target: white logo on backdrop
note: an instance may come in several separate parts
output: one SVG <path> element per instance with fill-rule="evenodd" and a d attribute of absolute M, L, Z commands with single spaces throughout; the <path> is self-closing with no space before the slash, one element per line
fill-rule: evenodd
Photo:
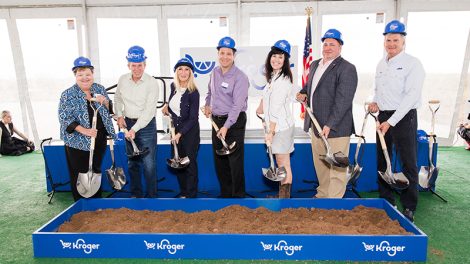
<path fill-rule="evenodd" d="M 149 249 L 156 250 L 164 250 L 168 251 L 169 254 L 174 254 L 179 250 L 183 250 L 185 245 L 186 244 L 173 244 L 167 239 L 163 239 L 158 243 L 151 243 L 144 240 L 147 250 L 151 250 Z"/>
<path fill-rule="evenodd" d="M 101 244 L 98 244 L 86 243 L 85 240 L 80 238 L 81 239 L 78 239 L 74 242 L 69 242 L 61 240 L 59 240 L 63 248 L 64 249 L 79 250 L 83 250 L 84 253 L 88 254 L 92 253 L 93 250 L 98 250 L 100 245 Z"/>
<path fill-rule="evenodd" d="M 396 255 L 398 251 L 399 252 L 403 252 L 404 251 L 406 247 L 404 246 L 391 246 L 389 242 L 387 241 L 383 241 L 379 244 L 367 244 L 364 242 L 362 242 L 365 252 L 370 251 L 381 252 L 385 252 L 390 256 L 392 257 Z"/>
<path fill-rule="evenodd" d="M 276 244 L 271 244 L 265 243 L 261 241 L 260 242 L 263 248 L 263 251 L 267 251 L 265 250 L 272 251 L 284 251 L 286 255 L 291 256 L 297 251 L 301 251 L 303 247 L 302 245 L 289 245 L 285 240 L 281 240 Z"/>

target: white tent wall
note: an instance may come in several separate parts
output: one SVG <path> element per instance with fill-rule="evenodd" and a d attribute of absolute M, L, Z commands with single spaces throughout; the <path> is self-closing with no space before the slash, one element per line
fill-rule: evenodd
<path fill-rule="evenodd" d="M 362 105 L 372 94 L 376 62 L 383 56 L 381 32 L 385 23 L 394 18 L 400 18 L 408 25 L 407 52 L 421 59 L 427 72 L 422 106 L 419 112 L 419 128 L 430 130 L 430 112 L 427 108 L 427 100 L 437 98 L 443 102 L 437 116 L 436 130 L 441 144 L 450 145 L 454 142 L 455 127 L 458 122 L 465 119 L 470 109 L 468 105 L 468 42 L 470 19 L 470 1 L 462 0 L 380 0 L 358 1 L 217 1 L 205 0 L 199 1 L 177 0 L 168 1 L 90 0 L 62 1 L 2 0 L 0 4 L 0 57 L 4 63 L 1 67 L 0 108 L 11 110 L 17 127 L 24 131 L 38 143 L 39 139 L 52 136 L 58 139 L 57 103 L 60 92 L 75 82 L 70 71 L 71 62 L 78 55 L 88 55 L 96 67 L 95 74 L 96 81 L 106 86 L 116 83 L 119 75 L 127 71 L 124 55 L 128 46 L 143 42 L 149 56 L 148 70 L 152 75 L 172 76 L 172 66 L 177 61 L 176 51 L 183 45 L 196 45 L 194 41 L 186 40 L 182 44 L 174 43 L 184 39 L 185 29 L 175 30 L 174 25 L 187 21 L 226 19 L 226 28 L 222 31 L 235 38 L 238 45 L 272 45 L 273 39 L 286 38 L 298 47 L 301 57 L 305 30 L 305 7 L 312 7 L 312 37 L 314 57 L 318 58 L 321 53 L 320 39 L 322 32 L 331 27 L 336 27 L 342 31 L 345 39 L 343 56 L 356 65 L 359 75 L 359 85 L 354 102 L 356 128 L 361 126 L 363 114 Z M 207 34 L 200 37 L 205 39 L 204 45 L 213 47 L 214 40 L 222 37 L 209 30 Z M 43 34 L 32 32 L 31 24 L 40 25 L 43 21 L 45 27 Z M 370 141 L 374 142 L 373 130 L 368 128 Z M 141 26 L 140 30 L 127 30 L 132 26 Z M 274 18 L 273 24 L 261 24 Z M 53 36 L 66 33 L 67 37 Z M 267 32 L 258 32 L 265 26 Z M 66 26 L 69 30 L 56 29 Z M 449 28 L 453 35 L 449 38 Z M 187 30 L 195 29 L 188 25 Z"/>

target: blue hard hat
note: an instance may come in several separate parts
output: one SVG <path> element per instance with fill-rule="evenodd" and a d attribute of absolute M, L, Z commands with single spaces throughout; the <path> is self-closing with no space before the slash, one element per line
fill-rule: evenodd
<path fill-rule="evenodd" d="M 129 61 L 127 62 L 139 63 L 144 61 L 148 58 L 145 55 L 145 51 L 142 47 L 138 46 L 131 46 L 128 51 L 128 56 L 127 54 L 126 59 Z"/>
<path fill-rule="evenodd" d="M 340 31 L 336 29 L 330 29 L 326 31 L 324 35 L 321 39 L 322 43 L 325 39 L 329 38 L 336 39 L 342 46 L 344 43 L 344 41 L 342 39 L 342 35 Z"/>
<path fill-rule="evenodd" d="M 193 70 L 194 72 L 194 67 L 192 62 L 188 59 L 187 58 L 183 58 L 179 60 L 178 61 L 175 65 L 174 68 L 174 70 L 175 72 L 177 68 L 181 66 L 186 66 L 190 68 L 192 72 Z"/>
<path fill-rule="evenodd" d="M 218 51 L 221 48 L 229 48 L 235 51 L 236 51 L 235 44 L 235 40 L 230 37 L 226 36 L 221 39 L 220 40 L 217 47 Z"/>
<path fill-rule="evenodd" d="M 74 60 L 74 65 L 72 69 L 73 72 L 76 68 L 82 67 L 86 67 L 89 68 L 94 69 L 94 66 L 92 66 L 91 62 L 88 58 L 81 56 Z"/>
<path fill-rule="evenodd" d="M 388 33 L 395 34 L 401 34 L 404 36 L 406 36 L 407 35 L 404 24 L 397 20 L 391 20 L 386 26 L 383 35 L 390 34 Z"/>
<path fill-rule="evenodd" d="M 286 54 L 289 59 L 290 56 L 291 46 L 288 41 L 284 40 L 279 40 L 270 48 L 272 49 L 276 49 L 281 51 Z"/>

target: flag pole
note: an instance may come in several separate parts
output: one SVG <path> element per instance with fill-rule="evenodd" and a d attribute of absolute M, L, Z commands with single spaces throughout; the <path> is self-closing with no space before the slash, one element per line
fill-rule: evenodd
<path fill-rule="evenodd" d="M 306 31 L 304 46 L 303 59 L 303 64 L 302 85 L 302 89 L 307 83 L 307 82 L 309 71 L 309 67 L 312 59 L 311 48 L 312 41 L 311 28 L 311 20 L 310 18 L 313 12 L 313 8 L 311 7 L 305 7 L 305 12 L 307 16 L 307 20 Z M 305 114 L 305 109 L 303 105 L 301 105 L 301 109 L 300 118 L 304 120 Z"/>

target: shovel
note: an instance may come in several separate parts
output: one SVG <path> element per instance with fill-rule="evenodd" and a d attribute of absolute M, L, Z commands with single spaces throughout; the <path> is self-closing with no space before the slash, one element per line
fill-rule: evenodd
<path fill-rule="evenodd" d="M 331 148 L 325 136 L 321 134 L 321 137 L 325 145 L 326 149 L 326 155 L 320 155 L 320 158 L 324 160 L 329 164 L 333 166 L 344 168 L 349 166 L 349 158 L 344 153 L 340 152 L 340 151 L 333 154 L 331 152 Z M 307 105 L 305 102 L 302 102 L 303 105 L 310 117 L 315 127 L 320 134 L 322 130 L 317 120 L 314 116 L 312 110 Z"/>
<path fill-rule="evenodd" d="M 126 183 L 126 177 L 123 168 L 115 166 L 114 147 L 114 141 L 111 137 L 111 139 L 109 139 L 110 152 L 112 161 L 112 167 L 107 170 L 106 171 L 107 178 L 110 185 L 113 189 L 120 191 Z"/>
<path fill-rule="evenodd" d="M 89 153 L 89 167 L 88 172 L 84 173 L 79 173 L 76 184 L 77 190 L 81 196 L 87 198 L 91 197 L 96 194 L 100 187 L 101 183 L 102 174 L 93 172 L 92 168 L 94 151 L 95 143 L 95 137 L 91 137 L 90 149 Z M 92 129 L 96 129 L 97 118 L 98 110 L 102 107 L 101 103 L 96 109 L 93 105 L 96 99 L 92 98 L 90 104 L 90 105 L 94 112 L 92 120 Z"/>
<path fill-rule="evenodd" d="M 387 168 L 386 166 L 386 171 L 383 172 L 379 171 L 378 172 L 381 178 L 388 184 L 393 188 L 397 189 L 398 190 L 403 190 L 409 187 L 409 181 L 406 177 L 402 172 L 398 173 L 392 173 L 391 164 L 390 158 L 388 153 L 387 146 L 385 141 L 384 136 L 381 130 L 377 129 L 377 133 L 379 137 L 380 142 L 386 162 Z M 380 124 L 377 117 L 375 115 L 371 115 L 375 118 L 377 126 Z"/>
<path fill-rule="evenodd" d="M 356 182 L 360 175 L 363 169 L 363 168 L 359 163 L 358 158 L 360 151 L 362 143 L 363 141 L 365 144 L 364 132 L 367 122 L 367 118 L 369 114 L 369 112 L 367 108 L 369 104 L 367 101 L 364 105 L 365 109 L 365 114 L 363 123 L 361 131 L 359 135 L 355 135 L 358 137 L 358 140 L 355 153 L 354 164 L 350 164 L 347 169 L 346 178 L 348 183 L 352 183 Z"/>
<path fill-rule="evenodd" d="M 223 146 L 220 150 L 216 150 L 216 154 L 221 156 L 228 155 L 229 155 L 236 151 L 236 150 L 238 146 L 235 140 L 232 144 L 228 145 L 224 139 L 225 138 L 220 137 L 219 138 L 221 141 Z M 219 129 L 215 122 L 213 121 L 212 117 L 209 117 L 212 125 L 216 133 L 218 133 Z M 204 114 L 204 107 L 202 107 L 201 110 Z"/>
<path fill-rule="evenodd" d="M 433 154 L 434 150 L 434 144 L 436 135 L 434 134 L 435 118 L 435 114 L 440 107 L 440 100 L 431 100 L 427 103 L 429 103 L 429 108 L 431 112 L 432 116 L 431 123 L 431 133 L 428 135 L 429 139 L 429 166 L 421 166 L 418 176 L 419 181 L 419 185 L 424 189 L 431 187 L 428 183 L 434 183 L 436 180 L 439 172 L 439 168 L 434 166 L 432 159 Z"/>
<path fill-rule="evenodd" d="M 172 144 L 174 149 L 174 157 L 171 159 L 167 159 L 167 165 L 175 169 L 181 169 L 185 168 L 189 165 L 190 161 L 188 157 L 187 156 L 182 158 L 179 157 L 177 145 L 176 141 L 172 140 Z M 171 117 L 169 117 L 169 120 L 171 135 L 174 139 L 175 135 L 175 130 Z"/>
<path fill-rule="evenodd" d="M 267 145 L 270 162 L 270 168 L 262 168 L 263 176 L 272 181 L 281 181 L 285 179 L 287 174 L 285 167 L 281 166 L 283 167 L 276 168 L 274 162 L 271 145 Z M 257 114 L 257 117 L 261 119 L 262 121 L 263 126 L 264 130 L 264 133 L 268 133 L 266 123 L 264 118 Z"/>
<path fill-rule="evenodd" d="M 136 157 L 147 154 L 149 151 L 148 147 L 144 148 L 144 150 L 139 150 L 135 142 L 132 138 L 128 137 L 130 138 L 125 138 L 130 141 L 133 148 L 133 153 L 129 154 L 126 155 L 130 158 Z M 128 131 L 125 127 L 123 130 L 124 133 L 127 133 Z"/>

